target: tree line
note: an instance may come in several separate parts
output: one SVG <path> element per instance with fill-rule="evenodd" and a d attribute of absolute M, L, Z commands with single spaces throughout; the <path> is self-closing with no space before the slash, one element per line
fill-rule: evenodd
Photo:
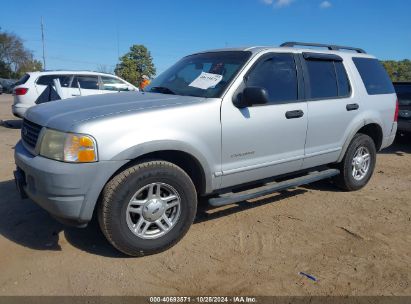
<path fill-rule="evenodd" d="M 42 70 L 42 63 L 38 60 L 34 59 L 33 53 L 25 47 L 22 39 L 15 34 L 2 31 L 0 31 L 0 78 L 18 79 L 27 72 L 34 71 L 38 71 Z"/>
<path fill-rule="evenodd" d="M 411 60 L 407 59 L 399 61 L 388 60 L 386 61 L 382 61 L 383 66 L 384 66 L 388 73 L 392 81 L 411 81 Z"/>

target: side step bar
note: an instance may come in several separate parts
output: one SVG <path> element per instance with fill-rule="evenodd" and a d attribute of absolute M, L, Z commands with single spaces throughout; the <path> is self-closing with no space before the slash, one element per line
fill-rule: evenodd
<path fill-rule="evenodd" d="M 227 205 L 267 195 L 277 191 L 283 190 L 307 184 L 311 183 L 338 175 L 341 172 L 337 169 L 326 169 L 328 170 L 321 171 L 311 172 L 304 176 L 299 177 L 291 179 L 276 183 L 272 183 L 253 189 L 236 193 L 229 193 L 221 195 L 218 197 L 209 199 L 209 204 L 216 207 L 221 206 Z"/>

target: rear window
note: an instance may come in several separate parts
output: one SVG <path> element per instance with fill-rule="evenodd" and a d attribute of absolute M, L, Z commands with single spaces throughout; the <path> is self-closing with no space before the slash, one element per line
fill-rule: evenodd
<path fill-rule="evenodd" d="M 411 84 L 394 84 L 394 87 L 398 97 L 399 103 L 400 105 L 407 106 L 411 106 Z"/>
<path fill-rule="evenodd" d="M 377 59 L 367 58 L 353 58 L 354 63 L 356 66 L 360 74 L 367 91 L 368 95 L 387 94 L 395 93 L 393 85 L 386 71 L 382 65 Z"/>
<path fill-rule="evenodd" d="M 26 74 L 22 76 L 14 85 L 15 86 L 21 85 L 26 83 L 27 81 L 30 77 L 30 75 L 28 74 Z"/>

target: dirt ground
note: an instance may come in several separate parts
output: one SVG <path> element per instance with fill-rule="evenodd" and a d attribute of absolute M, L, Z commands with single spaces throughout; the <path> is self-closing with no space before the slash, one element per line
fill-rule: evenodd
<path fill-rule="evenodd" d="M 195 223 L 181 242 L 171 249 L 161 254 L 140 258 L 125 257 L 110 246 L 99 231 L 95 221 L 85 229 L 68 228 L 58 223 L 30 200 L 21 200 L 15 188 L 12 173 L 14 169 L 13 148 L 19 138 L 21 121 L 11 115 L 12 96 L 2 94 L 0 98 L 0 165 L 0 295 L 296 295 L 411 295 L 411 139 L 403 139 L 378 155 L 377 165 L 373 178 L 367 187 L 357 192 L 342 192 L 326 181 L 254 201 L 217 209 L 201 206 Z M 305 272 L 317 278 L 316 283 L 298 273 Z"/>

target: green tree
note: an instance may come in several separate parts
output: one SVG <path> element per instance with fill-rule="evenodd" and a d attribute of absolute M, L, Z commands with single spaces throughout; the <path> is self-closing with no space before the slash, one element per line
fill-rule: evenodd
<path fill-rule="evenodd" d="M 143 74 L 151 78 L 155 75 L 156 71 L 154 64 L 153 64 L 151 55 L 147 48 L 143 45 L 134 45 L 130 47 L 130 51 L 121 57 L 119 62 L 116 66 L 115 70 L 115 74 L 129 82 L 138 86 L 143 79 Z"/>
<path fill-rule="evenodd" d="M 37 71 L 42 69 L 42 65 L 40 61 L 34 59 L 31 51 L 25 48 L 24 44 L 22 39 L 14 34 L 5 32 L 0 32 L 0 75 L 5 78 L 19 78 L 25 73 L 31 71 Z"/>
<path fill-rule="evenodd" d="M 388 73 L 392 81 L 411 81 L 411 61 L 407 59 L 399 61 L 387 60 L 389 61 L 382 61 L 383 66 L 384 66 Z"/>

